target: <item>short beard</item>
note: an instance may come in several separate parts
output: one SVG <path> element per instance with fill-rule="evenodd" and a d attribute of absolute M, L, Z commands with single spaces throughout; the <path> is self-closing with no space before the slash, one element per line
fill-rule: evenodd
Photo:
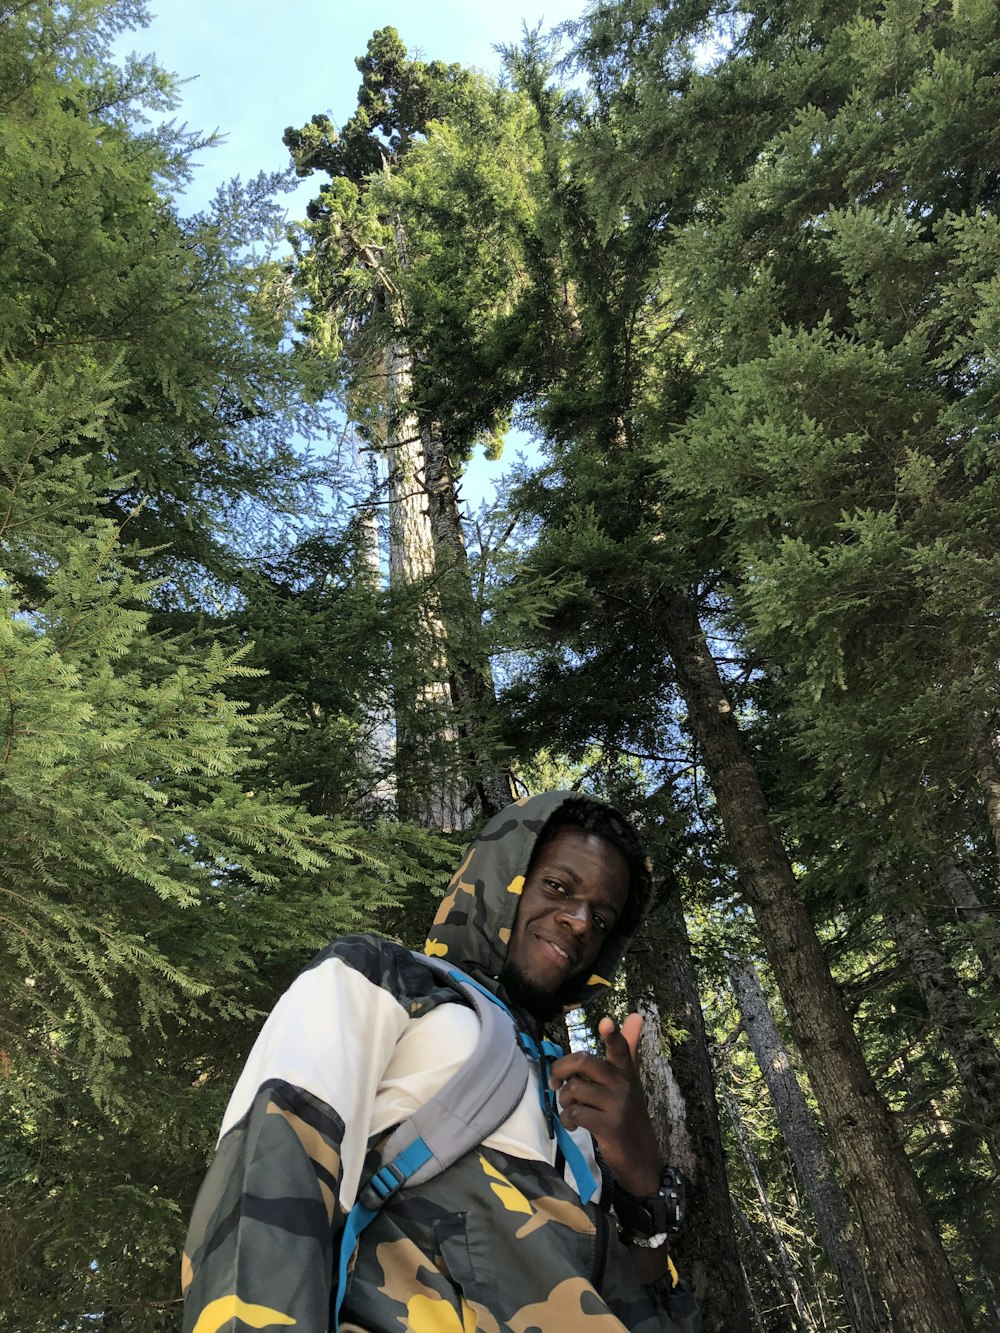
<path fill-rule="evenodd" d="M 499 979 L 513 1006 L 523 1010 L 544 1025 L 561 1014 L 564 1009 L 571 1006 L 575 1000 L 575 987 L 579 977 L 571 977 L 555 991 L 544 990 L 531 981 L 517 965 L 508 961 L 505 965 Z"/>

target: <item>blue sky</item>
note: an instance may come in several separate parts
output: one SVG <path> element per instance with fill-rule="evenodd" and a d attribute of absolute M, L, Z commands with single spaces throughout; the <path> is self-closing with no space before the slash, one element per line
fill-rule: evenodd
<path fill-rule="evenodd" d="M 151 0 L 152 20 L 147 28 L 126 35 L 118 44 L 119 51 L 155 52 L 161 65 L 184 80 L 177 117 L 199 132 L 219 131 L 225 142 L 203 155 L 184 201 L 192 212 L 206 204 L 219 184 L 237 175 L 247 180 L 261 170 L 283 170 L 289 163 L 281 138 L 285 126 L 303 124 L 321 110 L 342 124 L 354 109 L 360 77 L 353 63 L 376 28 L 394 25 L 408 48 L 425 58 L 459 62 L 496 73 L 500 63 L 494 45 L 517 42 L 524 24 L 549 28 L 580 15 L 586 0 L 388 0 L 371 5 L 344 0 Z M 479 459 L 468 469 L 463 488 L 466 500 L 476 508 L 508 461 L 491 466 Z M 304 180 L 287 202 L 292 216 L 302 215 L 320 180 Z"/>
<path fill-rule="evenodd" d="M 440 58 L 497 72 L 499 63 L 494 44 L 517 42 L 523 23 L 549 28 L 580 14 L 585 0 L 391 0 L 372 5 L 333 0 L 185 0 L 151 0 L 152 23 L 119 43 L 143 52 L 155 51 L 161 64 L 186 80 L 180 114 L 195 130 L 218 130 L 228 137 L 223 147 L 207 155 L 191 197 L 200 203 L 221 180 L 288 165 L 280 134 L 287 125 L 303 125 L 317 110 L 330 114 L 336 123 L 347 119 L 355 104 L 360 78 L 353 63 L 376 28 L 393 24 L 409 49 L 428 59 Z"/>

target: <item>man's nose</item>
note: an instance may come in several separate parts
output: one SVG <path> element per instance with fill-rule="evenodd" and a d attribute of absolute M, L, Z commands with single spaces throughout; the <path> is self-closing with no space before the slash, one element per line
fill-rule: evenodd
<path fill-rule="evenodd" d="M 589 922 L 589 908 L 582 902 L 570 900 L 565 900 L 560 905 L 559 918 L 562 922 L 576 933 L 583 933 L 587 929 Z"/>

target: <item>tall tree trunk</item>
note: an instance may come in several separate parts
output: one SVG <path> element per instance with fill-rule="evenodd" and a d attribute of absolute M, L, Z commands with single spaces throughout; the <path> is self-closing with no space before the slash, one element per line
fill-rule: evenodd
<path fill-rule="evenodd" d="M 915 1176 L 864 1061 L 858 1039 L 844 1010 L 781 842 L 772 827 L 762 787 L 691 601 L 677 594 L 661 602 L 671 656 L 745 894 L 751 906 L 849 1194 L 855 1201 L 877 1276 L 898 1333 L 959 1333 L 970 1326 L 939 1237 L 931 1224 Z"/>
<path fill-rule="evenodd" d="M 762 1243 L 757 1229 L 746 1215 L 738 1201 L 733 1199 L 733 1210 L 740 1229 L 744 1235 L 747 1249 L 753 1253 L 761 1267 L 771 1279 L 775 1295 L 779 1300 L 787 1296 L 781 1274 L 775 1262 Z M 743 1270 L 747 1288 L 751 1295 L 751 1299 L 757 1325 L 759 1329 L 764 1330 L 763 1314 L 776 1313 L 772 1309 L 762 1313 L 756 1297 L 753 1292 L 753 1283 L 744 1265 Z M 784 1302 L 780 1308 L 788 1308 L 792 1311 L 790 1322 L 795 1319 L 795 1311 L 790 1302 Z"/>
<path fill-rule="evenodd" d="M 359 802 L 362 810 L 375 814 L 387 814 L 397 806 L 397 793 L 394 771 L 395 741 L 393 735 L 393 709 L 388 694 L 375 693 L 367 702 L 365 724 L 356 749 L 358 764 L 371 783 Z M 382 583 L 381 553 L 376 510 L 372 507 L 365 510 L 361 518 L 365 558 L 370 586 L 377 589 Z"/>
<path fill-rule="evenodd" d="M 632 955 L 629 980 L 633 999 L 645 1017 L 640 1047 L 640 1070 L 660 1147 L 666 1159 L 682 1168 L 690 1184 L 688 1223 L 670 1247 L 679 1271 L 695 1290 L 704 1316 L 704 1333 L 750 1333 L 750 1315 L 737 1246 L 717 1110 L 715 1083 L 681 900 L 675 884 L 667 884 L 642 934 L 643 953 Z M 688 1034 L 667 1053 L 661 1023 L 661 1014 Z"/>
<path fill-rule="evenodd" d="M 779 1229 L 754 1157 L 753 1151 L 739 1109 L 730 1093 L 725 1091 L 723 1097 L 736 1141 L 758 1198 L 758 1202 L 778 1260 L 777 1268 L 781 1273 L 771 1270 L 779 1284 L 779 1289 L 790 1299 L 796 1327 L 809 1333 L 816 1329 L 816 1323 L 799 1279 L 794 1260 Z"/>
<path fill-rule="evenodd" d="M 447 641 L 451 694 L 465 751 L 464 757 L 481 815 L 491 817 L 517 797 L 511 771 L 491 759 L 483 737 L 496 711 L 496 695 L 489 657 L 482 644 L 480 616 L 473 593 L 454 475 L 440 429 L 434 424 L 422 431 L 424 459 L 424 483 Z"/>
<path fill-rule="evenodd" d="M 466 824 L 466 805 L 449 756 L 458 743 L 450 687 L 447 677 L 445 630 L 432 599 L 430 581 L 435 569 L 433 538 L 427 509 L 423 475 L 423 446 L 417 419 L 408 407 L 411 384 L 411 358 L 403 345 L 396 341 L 386 353 L 386 440 L 390 509 L 390 580 L 408 585 L 422 583 L 428 591 L 420 604 L 413 636 L 413 650 L 420 664 L 420 681 L 414 686 L 409 679 L 397 689 L 396 708 L 397 744 L 397 786 L 400 816 L 422 826 L 450 831 L 460 829 Z"/>
<path fill-rule="evenodd" d="M 985 810 L 997 851 L 1000 857 L 1000 736 L 984 717 L 979 717 L 972 727 L 971 740 L 977 778 L 982 792 Z"/>
<path fill-rule="evenodd" d="M 893 939 L 955 1064 L 977 1127 L 996 1160 L 1000 1161 L 1000 1051 L 980 1028 L 968 995 L 946 958 L 923 915 L 917 909 L 886 913 L 886 921 Z"/>
<path fill-rule="evenodd" d="M 993 917 L 984 907 L 971 880 L 952 856 L 946 855 L 939 858 L 938 867 L 940 881 L 961 922 L 970 934 L 987 978 L 1000 983 L 1000 932 Z"/>
<path fill-rule="evenodd" d="M 402 802 L 401 813 L 431 827 L 454 830 L 467 824 L 473 800 L 489 818 L 517 797 L 511 773 L 491 762 L 481 739 L 497 703 L 487 653 L 481 649 L 477 609 L 472 592 L 456 487 L 440 429 L 436 424 L 422 425 L 411 408 L 412 356 L 400 337 L 388 351 L 387 395 L 390 418 L 395 425 L 394 438 L 387 444 L 393 522 L 390 565 L 392 574 L 407 581 L 435 580 L 422 616 L 428 642 L 434 645 L 429 673 L 418 706 L 426 716 L 440 715 L 438 752 L 452 752 L 452 764 L 436 764 L 441 776 L 428 803 L 403 769 L 408 761 L 420 768 L 419 756 L 408 757 L 401 746 L 400 793 L 411 789 L 410 800 Z M 394 230 L 397 260 L 401 270 L 408 267 L 407 244 L 402 222 L 397 217 Z M 402 329 L 406 315 L 394 293 L 396 324 Z"/>
<path fill-rule="evenodd" d="M 838 1276 L 848 1316 L 856 1333 L 883 1333 L 890 1327 L 882 1304 L 874 1299 L 858 1248 L 859 1239 L 848 1202 L 835 1178 L 833 1167 L 772 1015 L 753 962 L 747 958 L 732 967 L 730 975 L 746 1033 L 776 1109 L 782 1133 L 810 1203 L 828 1257 Z"/>

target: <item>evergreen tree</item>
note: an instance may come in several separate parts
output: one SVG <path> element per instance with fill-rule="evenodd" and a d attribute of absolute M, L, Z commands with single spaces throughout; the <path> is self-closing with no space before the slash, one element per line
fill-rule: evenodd
<path fill-rule="evenodd" d="M 994 546 L 980 505 L 992 508 L 992 476 L 977 447 L 990 429 L 991 368 L 977 353 L 985 235 L 992 230 L 995 195 L 985 106 L 995 80 L 996 26 L 993 12 L 950 14 L 922 6 L 810 7 L 808 13 L 620 5 L 603 7 L 581 33 L 581 47 L 610 115 L 599 117 L 589 163 L 602 165 L 599 218 L 612 238 L 620 216 L 659 215 L 663 240 L 643 312 L 650 339 L 638 410 L 646 439 L 659 441 L 653 485 L 676 521 L 671 534 L 709 560 L 712 624 L 739 642 L 759 673 L 737 694 L 706 675 L 704 702 L 744 699 L 769 801 L 804 869 L 803 888 L 822 913 L 849 906 L 853 918 L 936 904 L 938 856 L 983 846 L 993 801 L 992 718 L 995 706 L 989 626 L 974 624 Z M 727 52 L 710 70 L 684 64 L 684 41 L 735 18 Z M 678 388 L 697 376 L 696 397 L 679 405 Z M 970 1209 L 963 1244 L 976 1244 L 977 1221 Z M 701 738 L 709 768 L 710 712 L 706 707 Z M 697 655 L 689 657 L 689 682 L 699 679 Z M 882 1229 L 870 1229 L 872 1254 Z"/>
<path fill-rule="evenodd" d="M 104 493 L 102 513 L 119 524 L 126 521 L 144 570 L 170 575 L 156 596 L 163 605 L 228 574 L 226 548 L 246 543 L 245 531 L 283 505 L 294 505 L 305 471 L 287 442 L 312 414 L 298 386 L 294 361 L 280 345 L 289 311 L 287 285 L 270 253 L 280 222 L 272 178 L 224 187 L 207 213 L 182 220 L 173 199 L 202 140 L 168 123 L 148 127 L 177 104 L 172 82 L 152 61 L 134 58 L 120 71 L 106 59 L 109 37 L 141 16 L 141 6 L 77 0 L 64 5 L 4 6 L 0 82 L 5 90 L 0 171 L 5 205 L 0 227 L 0 316 L 6 399 L 27 415 L 10 417 L 3 450 L 13 506 L 6 515 L 8 566 L 29 581 L 37 577 L 36 552 L 43 533 L 72 522 L 73 479 L 85 472 Z M 36 434 L 28 423 L 42 398 L 51 404 L 44 431 Z M 89 415 L 92 402 L 102 405 L 100 426 Z"/>
<path fill-rule="evenodd" d="M 747 738 L 737 723 L 734 692 L 708 648 L 704 634 L 734 608 L 727 594 L 733 578 L 730 550 L 699 504 L 659 462 L 708 383 L 691 342 L 672 327 L 672 300 L 679 285 L 669 224 L 700 234 L 701 190 L 727 187 L 697 174 L 631 187 L 599 170 L 615 150 L 622 162 L 634 162 L 650 126 L 632 115 L 639 82 L 594 79 L 606 103 L 593 112 L 583 98 L 569 98 L 560 111 L 545 88 L 531 50 L 515 66 L 522 85 L 533 90 L 541 124 L 553 123 L 550 156 L 566 163 L 549 196 L 548 208 L 562 242 L 549 253 L 573 296 L 573 319 L 563 331 L 550 322 L 550 374 L 534 414 L 552 441 L 554 465 L 548 477 L 522 489 L 519 502 L 530 506 L 546 525 L 528 565 L 536 586 L 558 587 L 557 609 L 544 616 L 540 637 L 557 636 L 561 644 L 529 692 L 565 716 L 564 699 L 574 696 L 581 714 L 601 719 L 606 736 L 631 744 L 643 725 L 635 716 L 650 693 L 625 684 L 632 672 L 680 692 L 748 898 L 754 909 L 846 1176 L 865 1218 L 873 1257 L 897 1319 L 931 1327 L 943 1321 L 961 1326 L 964 1316 L 939 1244 L 845 1014 L 790 863 L 769 816 L 768 793 Z M 619 31 L 626 47 L 647 15 L 608 6 L 596 13 L 592 33 Z M 646 96 L 659 99 L 663 55 L 678 35 L 674 27 L 660 44 L 636 42 L 649 80 Z M 665 90 L 680 136 L 701 114 L 670 86 Z M 683 91 L 696 82 L 692 59 L 678 46 L 677 87 Z M 881 1237 L 893 1230 L 903 1237 L 892 1258 L 881 1247 Z M 726 169 L 735 179 L 741 162 L 729 154 Z M 607 50 L 595 40 L 592 69 Z M 526 371 L 524 385 L 539 384 L 536 369 Z M 622 663 L 621 644 L 629 644 L 629 663 Z M 733 89 L 721 79 L 723 98 Z"/>
<path fill-rule="evenodd" d="M 179 1238 L 236 1065 L 280 987 L 332 933 L 359 927 L 441 867 L 434 841 L 411 830 L 354 821 L 347 799 L 311 811 L 298 799 L 313 775 L 276 769 L 277 735 L 299 724 L 266 701 L 254 709 L 239 697 L 257 682 L 243 639 L 212 645 L 185 583 L 200 591 L 206 574 L 230 584 L 244 557 L 227 540 L 225 506 L 249 499 L 274 513 L 302 473 L 260 421 L 292 394 L 292 364 L 279 347 L 286 309 L 275 270 L 237 253 L 239 223 L 180 222 L 169 195 L 194 143 L 170 129 L 147 131 L 142 116 L 170 97 L 170 82 L 149 62 L 116 72 L 107 61 L 110 36 L 142 15 L 136 6 L 80 1 L 2 8 L 3 104 L 0 163 L 3 184 L 0 379 L 0 842 L 0 981 L 2 991 L 2 1324 L 15 1330 L 175 1327 Z M 184 611 L 187 633 L 171 632 L 165 609 Z M 346 690 L 330 707 L 356 713 Z M 177 537 L 168 554 L 145 543 Z"/>
<path fill-rule="evenodd" d="M 483 82 L 459 66 L 411 59 L 394 28 L 377 30 L 357 66 L 363 77 L 356 111 L 340 132 L 323 116 L 285 135 L 300 175 L 323 169 L 333 178 L 313 203 L 298 245 L 298 280 L 310 300 L 303 324 L 312 355 L 330 360 L 341 383 L 348 412 L 365 437 L 386 459 L 389 483 L 389 564 L 396 587 L 422 590 L 409 635 L 395 639 L 394 655 L 402 670 L 396 681 L 397 788 L 402 806 L 431 827 L 462 827 L 470 803 L 488 815 L 512 799 L 511 779 L 497 759 L 489 725 L 495 695 L 473 594 L 457 494 L 457 475 L 476 437 L 455 438 L 429 390 L 422 352 L 420 293 L 425 287 L 424 251 L 429 229 L 421 224 L 421 204 L 405 209 L 395 191 L 395 178 L 433 122 L 464 113 L 483 119 L 488 99 Z M 405 678 L 408 661 L 422 662 L 417 688 Z"/>

